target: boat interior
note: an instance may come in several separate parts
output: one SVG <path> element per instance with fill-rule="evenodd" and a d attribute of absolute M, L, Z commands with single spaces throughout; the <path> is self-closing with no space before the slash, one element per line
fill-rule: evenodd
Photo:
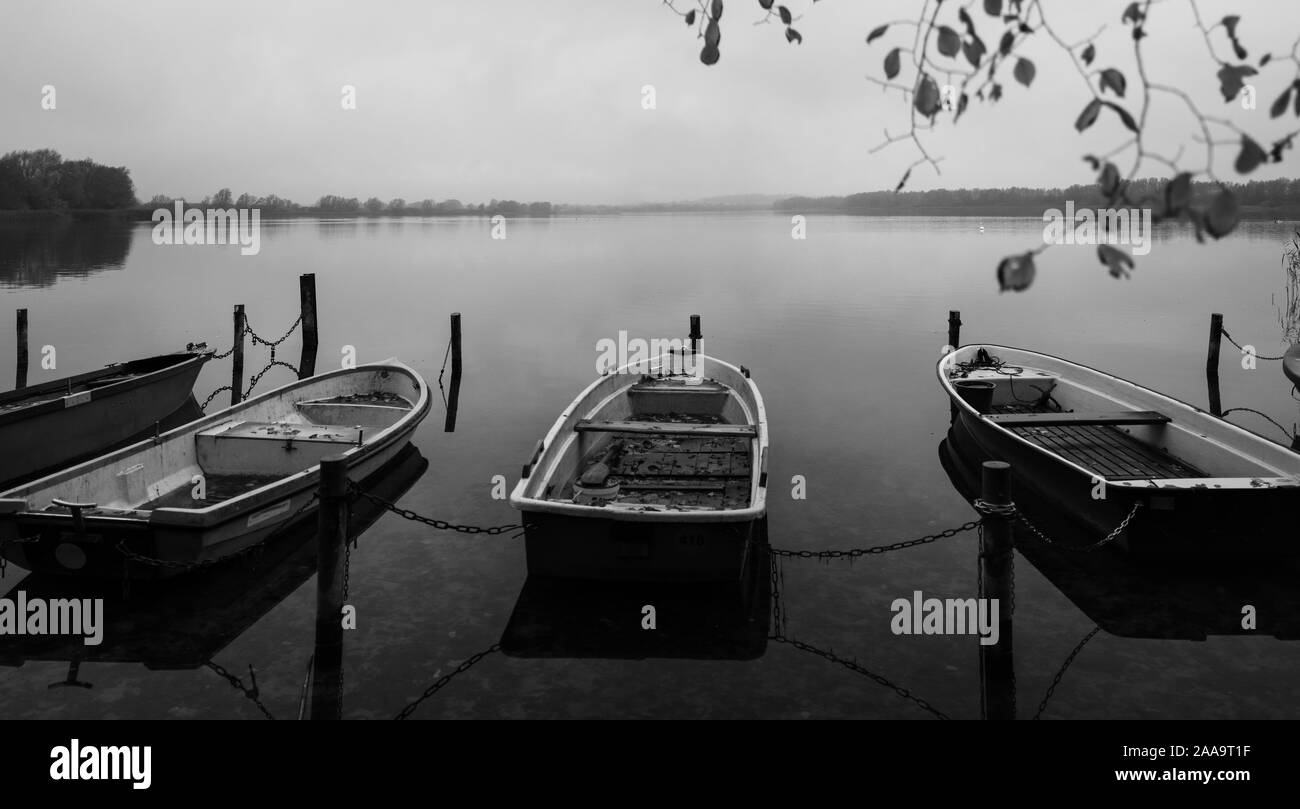
<path fill-rule="evenodd" d="M 997 346 L 967 346 L 942 360 L 940 371 L 954 387 L 954 393 L 983 414 L 988 421 L 1110 482 L 1157 481 L 1170 486 L 1231 485 L 1226 479 L 1294 478 L 1300 471 L 1300 456 L 1281 446 L 1238 429 L 1196 408 L 1104 373 L 1049 356 Z"/>
<path fill-rule="evenodd" d="M 713 379 L 696 379 L 689 376 L 641 376 L 602 401 L 592 412 L 572 422 L 573 438 L 542 493 L 544 499 L 587 505 L 657 506 L 677 510 L 726 510 L 747 508 L 751 502 L 754 453 L 759 431 L 746 404 L 732 388 Z"/>
<path fill-rule="evenodd" d="M 84 516 L 136 516 L 159 508 L 203 510 L 315 466 L 325 457 L 341 454 L 377 440 L 412 410 L 419 394 L 416 383 L 405 375 L 380 369 L 324 378 L 281 395 L 271 394 L 162 435 L 151 442 L 133 446 L 112 455 L 6 493 L 5 497 L 26 500 L 29 510 L 58 513 L 70 511 L 67 503 L 78 504 Z M 203 475 L 202 491 L 194 483 L 197 475 Z"/>

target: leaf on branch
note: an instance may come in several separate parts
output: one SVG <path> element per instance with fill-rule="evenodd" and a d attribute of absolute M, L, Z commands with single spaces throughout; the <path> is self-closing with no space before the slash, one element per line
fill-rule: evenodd
<path fill-rule="evenodd" d="M 958 53 L 961 47 L 961 40 L 957 31 L 949 26 L 940 26 L 937 38 L 937 49 L 943 56 L 952 57 Z"/>
<path fill-rule="evenodd" d="M 1028 59 L 1022 57 L 1017 60 L 1013 73 L 1015 78 L 1021 83 L 1027 87 L 1031 85 L 1036 75 L 1036 68 L 1033 62 Z"/>
<path fill-rule="evenodd" d="M 723 11 L 723 0 L 712 0 L 711 7 L 711 11 L 710 15 L 714 21 L 720 21 Z"/>
<path fill-rule="evenodd" d="M 1273 162 L 1277 163 L 1282 162 L 1283 157 L 1282 155 L 1283 151 L 1293 148 L 1294 133 L 1274 143 L 1270 152 L 1270 156 Z"/>
<path fill-rule="evenodd" d="M 786 38 L 788 42 L 799 44 L 802 42 L 802 37 L 797 30 L 791 27 L 787 26 L 786 31 Z"/>
<path fill-rule="evenodd" d="M 969 35 L 974 36 L 976 32 L 973 21 L 969 14 L 964 7 L 959 8 L 959 20 L 963 25 Z"/>
<path fill-rule="evenodd" d="M 1267 160 L 1267 155 L 1259 144 L 1248 136 L 1242 135 L 1241 149 L 1235 161 L 1234 167 L 1239 174 L 1248 174 Z"/>
<path fill-rule="evenodd" d="M 1007 30 L 1002 37 L 999 46 L 999 51 L 1002 56 L 1007 56 L 1010 52 L 1014 44 L 1015 38 L 1015 34 L 1013 30 Z"/>
<path fill-rule="evenodd" d="M 778 7 L 778 13 L 782 23 L 786 25 L 790 25 L 793 19 L 791 13 L 784 5 Z"/>
<path fill-rule="evenodd" d="M 1205 215 L 1204 223 L 1206 231 L 1217 240 L 1234 231 L 1240 219 L 1240 212 L 1236 199 L 1227 189 L 1223 189 L 1214 199 Z"/>
<path fill-rule="evenodd" d="M 1083 159 L 1087 162 L 1094 171 L 1099 170 L 1101 165 L 1100 161 L 1095 155 L 1085 155 Z"/>
<path fill-rule="evenodd" d="M 1275 101 L 1270 108 L 1270 117 L 1277 118 L 1284 114 L 1290 106 L 1292 94 L 1295 88 L 1294 85 L 1288 85 L 1281 95 Z"/>
<path fill-rule="evenodd" d="M 1120 185 L 1120 175 L 1116 166 L 1111 161 L 1104 164 L 1098 179 L 1098 186 L 1105 197 L 1109 200 L 1113 200 L 1118 192 Z"/>
<path fill-rule="evenodd" d="M 1113 102 L 1104 102 L 1106 106 L 1114 110 L 1120 118 L 1125 127 L 1134 133 L 1139 135 L 1139 129 L 1135 119 L 1125 108 Z"/>
<path fill-rule="evenodd" d="M 1116 95 L 1122 98 L 1125 94 L 1126 88 L 1126 79 L 1122 72 L 1114 68 L 1108 68 L 1103 70 L 1100 76 L 1100 88 L 1103 93 L 1108 87 Z"/>
<path fill-rule="evenodd" d="M 990 100 L 993 102 L 999 101 L 1002 96 L 1002 85 L 995 83 L 992 87 L 989 96 Z"/>
<path fill-rule="evenodd" d="M 916 89 L 914 103 L 915 109 L 927 118 L 933 118 L 941 108 L 941 100 L 939 87 L 936 81 L 927 74 L 922 74 Z"/>
<path fill-rule="evenodd" d="M 1076 130 L 1081 133 L 1090 127 L 1096 120 L 1102 107 L 1102 103 L 1100 99 L 1094 98 L 1084 109 L 1078 117 L 1075 123 Z"/>
<path fill-rule="evenodd" d="M 889 26 L 887 23 L 886 25 L 882 25 L 872 30 L 868 35 L 866 39 L 867 44 L 871 43 L 876 39 L 882 36 L 887 32 Z"/>
<path fill-rule="evenodd" d="M 1247 65 L 1224 65 L 1217 73 L 1220 83 L 1220 90 L 1226 102 L 1231 102 L 1238 97 L 1244 87 L 1244 78 L 1258 74 L 1256 69 Z"/>
<path fill-rule="evenodd" d="M 986 46 L 979 37 L 972 35 L 971 39 L 963 43 L 962 47 L 964 54 L 969 62 L 974 68 L 978 68 L 986 52 Z"/>
<path fill-rule="evenodd" d="M 1094 44 L 1089 44 L 1084 50 L 1081 55 L 1084 64 L 1090 66 L 1094 59 L 1096 54 L 1096 50 Z"/>
<path fill-rule="evenodd" d="M 893 79 L 900 73 L 900 48 L 893 48 L 887 55 L 884 60 L 884 68 L 885 74 L 888 79 Z"/>
<path fill-rule="evenodd" d="M 968 94 L 963 92 L 959 97 L 959 98 L 954 116 L 954 123 L 956 123 L 968 108 L 969 98 Z"/>
<path fill-rule="evenodd" d="M 701 52 L 700 57 L 703 64 L 708 65 L 714 64 L 719 60 L 720 56 L 719 46 L 720 42 L 720 28 L 717 23 L 716 19 L 710 19 L 706 27 L 705 36 L 705 44 Z"/>
<path fill-rule="evenodd" d="M 1121 23 L 1127 23 L 1131 21 L 1135 24 L 1141 23 L 1143 19 L 1143 15 L 1139 2 L 1131 2 L 1126 8 L 1121 19 Z"/>
<path fill-rule="evenodd" d="M 1171 216 L 1181 215 L 1188 208 L 1191 198 L 1191 186 L 1192 174 L 1188 172 L 1182 172 L 1167 184 L 1165 191 L 1167 213 Z"/>
<path fill-rule="evenodd" d="M 765 10 L 770 10 L 774 4 L 774 0 L 759 0 L 760 6 Z"/>
<path fill-rule="evenodd" d="M 1260 67 L 1264 67 L 1270 62 L 1272 57 L 1270 53 L 1265 53 L 1261 58 L 1259 64 Z"/>
<path fill-rule="evenodd" d="M 986 13 L 991 16 L 1000 16 L 1002 12 L 1002 0 L 984 0 L 983 4 L 983 8 Z"/>
<path fill-rule="evenodd" d="M 1134 260 L 1128 253 L 1109 244 L 1099 244 L 1098 249 L 1098 256 L 1101 263 L 1107 266 L 1110 274 L 1113 278 L 1125 279 L 1129 277 L 1134 266 Z"/>
<path fill-rule="evenodd" d="M 1227 15 L 1221 20 L 1221 24 L 1226 28 L 1229 38 L 1236 38 L 1236 27 L 1240 20 L 1239 15 Z"/>
<path fill-rule="evenodd" d="M 696 10 L 692 8 L 685 16 L 685 21 L 688 26 L 694 25 L 696 17 Z"/>
<path fill-rule="evenodd" d="M 909 167 L 905 172 L 894 190 L 896 194 L 903 189 L 910 176 L 911 170 Z"/>
<path fill-rule="evenodd" d="M 1036 272 L 1033 252 L 1020 255 L 1006 257 L 998 264 L 997 275 L 1000 291 L 1009 291 L 1021 292 L 1028 288 L 1033 282 Z"/>

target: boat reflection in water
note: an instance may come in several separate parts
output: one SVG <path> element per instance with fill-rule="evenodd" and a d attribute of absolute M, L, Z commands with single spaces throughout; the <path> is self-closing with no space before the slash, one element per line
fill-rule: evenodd
<path fill-rule="evenodd" d="M 5 636 L 0 643 L 0 665 L 20 666 L 29 661 L 69 661 L 69 681 L 59 684 L 80 685 L 78 667 L 89 662 L 139 663 L 152 670 L 191 669 L 203 666 L 316 574 L 316 525 L 313 519 L 286 532 L 257 553 L 165 581 L 132 583 L 125 597 L 121 582 L 30 574 L 9 588 L 9 592 L 24 591 L 27 598 L 104 598 L 103 643 L 85 646 L 82 636 Z M 408 443 L 387 465 L 358 483 L 363 489 L 390 501 L 398 500 L 423 474 L 429 464 L 416 447 Z M 354 540 L 375 523 L 385 510 L 365 498 L 356 498 L 351 505 L 347 536 Z"/>
<path fill-rule="evenodd" d="M 765 654 L 769 632 L 771 585 L 766 520 L 761 520 L 755 533 L 761 538 L 739 578 L 728 582 L 656 582 L 579 580 L 528 575 L 499 644 L 506 655 L 528 658 L 556 658 L 754 660 Z M 653 606 L 654 632 L 643 627 L 646 606 Z"/>
<path fill-rule="evenodd" d="M 1011 493 L 1018 510 L 1056 544 L 1048 544 L 1018 520 L 1013 523 L 1015 549 L 1104 632 L 1121 637 L 1204 641 L 1210 635 L 1264 635 L 1287 641 L 1300 638 L 1300 593 L 1295 586 L 1298 565 L 1295 558 L 1267 562 L 1242 559 L 1213 561 L 1193 560 L 1181 562 L 1136 559 L 1111 546 L 1085 552 L 1070 549 L 1096 544 L 1103 536 L 1082 527 L 1072 514 L 1046 504 L 1020 488 Z M 981 463 L 989 458 L 961 456 L 948 439 L 938 445 L 941 462 L 957 490 L 970 502 L 979 496 Z M 1244 627 L 1243 606 L 1254 606 L 1254 627 Z M 1141 531 L 1136 522 L 1126 531 Z"/>

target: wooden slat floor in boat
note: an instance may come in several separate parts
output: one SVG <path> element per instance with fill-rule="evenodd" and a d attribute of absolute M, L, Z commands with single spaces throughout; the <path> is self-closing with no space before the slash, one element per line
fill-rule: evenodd
<path fill-rule="evenodd" d="M 199 509 L 220 503 L 272 482 L 280 480 L 281 476 L 233 475 L 207 475 L 205 482 L 205 499 L 193 499 L 192 494 L 193 486 L 188 484 L 138 507 L 141 511 L 158 508 L 178 508 Z"/>
<path fill-rule="evenodd" d="M 717 509 L 743 508 L 749 504 L 752 463 L 749 439 L 734 437 L 690 437 L 635 434 L 615 437 L 614 441 L 621 446 L 612 463 L 607 484 L 619 484 L 620 492 L 611 501 L 622 503 Z"/>
<path fill-rule="evenodd" d="M 1116 427 L 1107 425 L 1070 425 L 1066 426 L 1019 426 L 1010 428 L 1015 434 L 1043 447 L 1109 480 L 1125 480 L 1191 478 L 1206 477 L 1203 472 L 1156 448 L 1140 441 Z M 1046 411 L 1023 405 L 1004 405 L 994 408 L 997 413 L 1030 413 Z"/>

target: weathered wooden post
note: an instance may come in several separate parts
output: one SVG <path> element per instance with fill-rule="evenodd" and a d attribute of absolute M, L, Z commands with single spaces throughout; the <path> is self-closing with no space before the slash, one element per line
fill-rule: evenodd
<path fill-rule="evenodd" d="M 452 362 L 452 375 L 446 405 L 446 415 L 444 427 L 444 432 L 454 432 L 457 417 L 458 401 L 462 370 L 461 357 L 461 313 L 452 313 L 450 317 Z"/>
<path fill-rule="evenodd" d="M 1222 417 L 1219 378 L 1220 349 L 1223 327 L 1223 315 L 1219 313 L 1212 313 L 1211 318 L 1209 342 L 1206 367 L 1209 407 L 1211 414 L 1217 417 Z"/>
<path fill-rule="evenodd" d="M 28 310 L 20 307 L 17 311 L 17 337 L 16 376 L 15 389 L 21 389 L 27 387 L 28 363 Z"/>
<path fill-rule="evenodd" d="M 950 310 L 948 316 L 948 332 L 947 345 L 955 349 L 960 346 L 960 334 L 961 322 L 959 310 Z"/>
<path fill-rule="evenodd" d="M 245 307 L 242 303 L 234 307 L 234 322 L 232 368 L 231 397 L 231 406 L 239 404 L 242 399 L 242 390 L 244 355 L 244 348 L 246 328 Z"/>
<path fill-rule="evenodd" d="M 982 701 L 987 719 L 1016 719 L 1016 697 L 1014 688 L 1012 567 L 1014 540 L 1010 515 L 986 512 L 983 516 L 980 546 L 981 591 L 987 603 L 998 602 L 998 635 L 996 644 L 981 644 L 979 649 L 983 688 Z M 982 468 L 982 499 L 993 507 L 1010 506 L 1010 464 L 998 461 L 986 461 Z"/>
<path fill-rule="evenodd" d="M 701 327 L 701 316 L 697 314 L 693 314 L 689 316 L 690 326 L 690 332 L 689 336 L 692 354 L 698 353 L 699 343 L 702 338 Z"/>
<path fill-rule="evenodd" d="M 302 345 L 299 364 L 299 379 L 305 379 L 314 376 L 318 347 L 318 327 L 315 277 L 314 272 L 300 275 L 300 312 L 302 323 Z"/>
<path fill-rule="evenodd" d="M 347 496 L 347 462 L 343 455 L 324 458 L 320 464 L 318 528 L 318 561 L 315 638 L 311 719 L 341 719 L 341 703 L 340 676 L 342 664 L 343 627 L 342 622 L 342 593 L 344 570 L 344 552 L 349 518 Z"/>

